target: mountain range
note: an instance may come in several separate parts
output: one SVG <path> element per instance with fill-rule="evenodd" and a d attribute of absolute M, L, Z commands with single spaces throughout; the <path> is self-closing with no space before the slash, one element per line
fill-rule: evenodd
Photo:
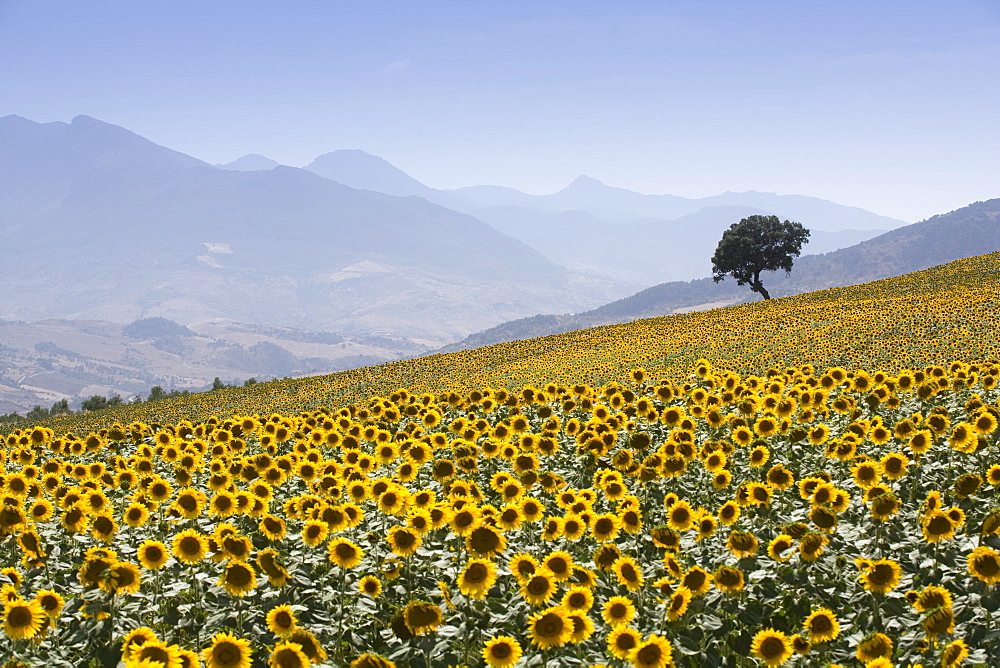
<path fill-rule="evenodd" d="M 481 328 L 543 308 L 591 306 L 626 293 L 619 284 L 567 271 L 531 248 L 472 217 L 415 197 L 401 197 L 350 188 L 302 169 L 281 166 L 265 171 L 226 171 L 151 142 L 124 129 L 83 116 L 70 123 L 37 123 L 8 115 L 0 125 L 0 260 L 9 268 L 0 298 L 0 319 L 29 321 L 50 318 L 126 321 L 153 315 L 185 323 L 221 317 L 243 322 L 347 333 L 381 332 L 444 343 Z"/>

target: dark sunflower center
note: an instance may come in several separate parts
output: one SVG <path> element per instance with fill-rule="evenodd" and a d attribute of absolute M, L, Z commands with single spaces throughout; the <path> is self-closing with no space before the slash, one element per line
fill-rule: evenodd
<path fill-rule="evenodd" d="M 771 660 L 783 655 L 785 650 L 784 644 L 780 638 L 773 637 L 769 637 L 764 639 L 760 646 L 760 653 L 764 656 L 766 660 Z"/>

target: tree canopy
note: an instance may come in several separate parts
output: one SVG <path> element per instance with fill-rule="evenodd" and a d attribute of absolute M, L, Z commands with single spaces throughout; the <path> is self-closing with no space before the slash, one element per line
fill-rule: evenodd
<path fill-rule="evenodd" d="M 736 279 L 738 285 L 749 285 L 752 291 L 759 293 L 766 299 L 771 299 L 760 279 L 761 272 L 782 270 L 790 273 L 794 259 L 800 254 L 802 245 L 809 239 L 810 232 L 799 223 L 786 220 L 781 222 L 777 216 L 752 215 L 733 224 L 724 232 L 712 258 L 714 282 L 720 282 L 728 275 Z"/>

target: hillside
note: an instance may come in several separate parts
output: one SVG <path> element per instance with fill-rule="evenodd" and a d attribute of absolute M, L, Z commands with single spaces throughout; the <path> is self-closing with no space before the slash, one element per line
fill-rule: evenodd
<path fill-rule="evenodd" d="M 362 368 L 322 377 L 284 380 L 243 388 L 200 394 L 185 398 L 54 420 L 51 427 L 81 433 L 118 420 L 123 424 L 137 420 L 151 423 L 205 420 L 208 416 L 302 410 L 322 406 L 341 406 L 404 388 L 416 393 L 448 389 L 463 393 L 482 386 L 517 388 L 527 384 L 588 382 L 597 384 L 624 379 L 632 368 L 644 367 L 652 378 L 668 378 L 681 382 L 699 358 L 724 361 L 727 367 L 741 373 L 762 373 L 769 368 L 796 365 L 902 368 L 944 363 L 954 359 L 1000 359 L 1000 252 L 957 261 L 919 272 L 875 282 L 711 310 L 655 318 Z"/>
<path fill-rule="evenodd" d="M 91 319 L 124 322 L 155 315 L 183 323 L 224 317 L 240 322 L 355 334 L 383 333 L 445 342 L 513 317 L 569 304 L 595 306 L 603 296 L 620 295 L 609 281 L 572 274 L 532 249 L 472 217 L 414 197 L 398 197 L 346 187 L 305 170 L 281 166 L 265 171 L 226 171 L 158 145 L 124 129 L 82 115 L 69 123 L 36 123 L 13 115 L 0 119 L 0 260 L 11 269 L 0 294 L 0 318 L 8 320 Z"/>
<path fill-rule="evenodd" d="M 241 384 L 251 377 L 260 380 L 338 371 L 426 353 L 428 346 L 408 340 L 368 335 L 343 336 L 329 332 L 316 332 L 236 323 L 224 320 L 202 321 L 185 327 L 163 318 L 147 318 L 125 325 L 108 321 L 47 319 L 30 323 L 0 321 L 0 415 L 16 412 L 24 415 L 36 405 L 46 407 L 65 399 L 73 409 L 88 397 L 121 395 L 127 402 L 137 395 L 144 399 L 154 385 L 169 390 L 201 391 L 211 386 L 216 376 L 224 382 Z"/>
<path fill-rule="evenodd" d="M 787 296 L 811 291 L 857 284 L 916 271 L 962 258 L 1000 250 L 1000 198 L 972 204 L 966 207 L 888 232 L 844 249 L 820 255 L 804 256 L 796 260 L 791 274 L 772 273 L 762 280 L 772 296 Z M 537 315 L 508 322 L 468 337 L 463 341 L 442 348 L 442 353 L 505 342 L 684 311 L 708 308 L 758 299 L 748 288 L 737 286 L 731 277 L 717 284 L 710 277 L 688 282 L 673 282 L 657 285 L 630 296 L 582 313 L 558 315 Z"/>

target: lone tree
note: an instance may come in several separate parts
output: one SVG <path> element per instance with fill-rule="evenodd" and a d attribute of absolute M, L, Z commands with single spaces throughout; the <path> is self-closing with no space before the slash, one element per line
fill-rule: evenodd
<path fill-rule="evenodd" d="M 732 225 L 724 233 L 712 258 L 713 280 L 720 283 L 728 274 L 735 278 L 740 286 L 748 284 L 752 291 L 759 293 L 766 299 L 771 299 L 760 280 L 760 273 L 782 269 L 790 273 L 794 257 L 799 256 L 803 244 L 809 238 L 810 232 L 799 223 L 787 221 L 780 222 L 777 216 L 752 215 Z"/>

